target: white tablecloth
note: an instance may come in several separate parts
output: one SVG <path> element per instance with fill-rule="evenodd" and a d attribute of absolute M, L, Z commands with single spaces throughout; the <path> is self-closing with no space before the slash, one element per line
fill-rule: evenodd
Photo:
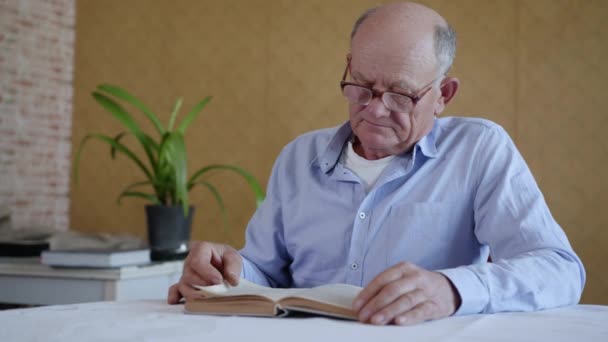
<path fill-rule="evenodd" d="M 182 305 L 170 306 L 161 301 L 126 301 L 122 302 L 106 302 L 51 306 L 36 308 L 0 311 L 0 342 L 37 341 L 201 341 L 339 341 L 550 341 L 608 341 L 608 306 L 581 305 L 532 313 L 509 313 L 453 317 L 409 327 L 386 326 L 382 327 L 366 325 L 356 322 L 319 318 L 285 318 L 221 317 L 184 314 Z"/>

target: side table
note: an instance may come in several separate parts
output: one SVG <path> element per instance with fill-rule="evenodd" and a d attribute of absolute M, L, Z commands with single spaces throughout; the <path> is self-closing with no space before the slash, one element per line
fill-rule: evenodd
<path fill-rule="evenodd" d="M 145 265 L 106 269 L 78 268 L 56 268 L 47 266 L 40 263 L 39 258 L 9 258 L 1 257 L 0 262 L 0 303 L 31 305 L 44 305 L 67 304 L 86 302 L 145 299 L 162 299 L 166 298 L 169 286 L 178 281 L 182 271 L 183 262 L 175 261 L 149 264 Z"/>

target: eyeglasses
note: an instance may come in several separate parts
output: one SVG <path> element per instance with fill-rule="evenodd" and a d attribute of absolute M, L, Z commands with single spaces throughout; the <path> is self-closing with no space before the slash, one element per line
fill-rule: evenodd
<path fill-rule="evenodd" d="M 370 87 L 345 81 L 347 76 L 350 64 L 350 60 L 349 59 L 340 84 L 343 94 L 350 103 L 366 106 L 371 102 L 374 97 L 380 97 L 383 103 L 389 110 L 402 113 L 411 113 L 416 105 L 429 90 L 432 89 L 432 85 L 440 78 L 434 80 L 428 84 L 416 95 L 386 91 L 378 91 Z"/>

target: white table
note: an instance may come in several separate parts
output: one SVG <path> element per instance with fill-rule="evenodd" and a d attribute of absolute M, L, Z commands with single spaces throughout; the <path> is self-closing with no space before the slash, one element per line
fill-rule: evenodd
<path fill-rule="evenodd" d="M 53 268 L 39 263 L 39 258 L 0 258 L 0 303 L 38 305 L 69 304 L 74 303 L 121 300 L 146 299 L 162 299 L 166 298 L 169 286 L 180 279 L 183 262 L 175 262 L 156 263 L 143 266 L 133 266 L 110 269 L 87 269 Z"/>
<path fill-rule="evenodd" d="M 133 301 L 90 303 L 0 311 L 0 341 L 197 341 L 280 341 L 284 342 L 299 341 L 451 341 L 555 341 L 608 341 L 608 306 L 594 306 L 582 305 L 530 313 L 509 313 L 453 317 L 409 327 L 386 326 L 382 327 L 365 325 L 357 322 L 336 320 L 325 318 L 278 318 L 222 317 L 184 314 L 182 305 L 171 306 L 160 300 L 150 301 Z"/>

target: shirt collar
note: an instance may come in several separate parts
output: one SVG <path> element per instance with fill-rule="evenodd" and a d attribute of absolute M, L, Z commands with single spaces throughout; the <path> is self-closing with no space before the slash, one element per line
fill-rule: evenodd
<path fill-rule="evenodd" d="M 333 169 L 339 160 L 343 149 L 347 140 L 352 136 L 352 130 L 349 121 L 348 121 L 343 124 L 339 126 L 336 132 L 333 136 L 324 150 L 318 155 L 316 159 L 316 163 L 321 169 L 324 173 L 328 173 L 332 169 Z"/>
<path fill-rule="evenodd" d="M 313 165 L 316 164 L 324 173 L 328 173 L 338 162 L 346 142 L 353 134 L 349 121 L 348 121 L 338 127 L 338 128 L 325 148 L 317 157 Z M 430 133 L 425 136 L 415 144 L 414 149 L 419 149 L 422 154 L 429 158 L 436 158 L 438 153 L 436 146 L 435 139 L 438 129 L 438 120 L 435 119 L 433 128 Z"/>
<path fill-rule="evenodd" d="M 419 147 L 421 152 L 428 158 L 436 158 L 438 153 L 436 146 L 436 137 L 438 133 L 439 127 L 437 118 L 436 120 L 435 118 L 434 123 L 432 130 L 428 134 L 418 141 L 414 148 Z"/>

